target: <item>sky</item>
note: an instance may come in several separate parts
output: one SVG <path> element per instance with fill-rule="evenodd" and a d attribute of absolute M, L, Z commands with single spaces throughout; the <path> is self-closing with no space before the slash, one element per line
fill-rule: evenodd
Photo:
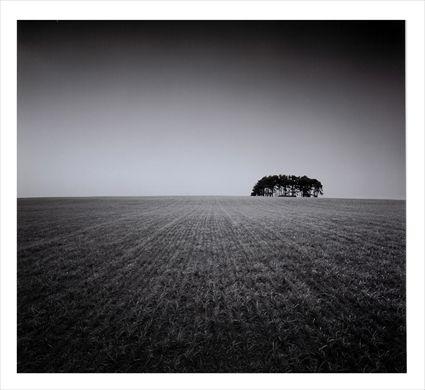
<path fill-rule="evenodd" d="M 405 199 L 405 128 L 404 21 L 18 21 L 18 197 L 55 196 L 244 195 L 249 195 L 255 182 L 264 175 L 275 174 L 305 175 L 322 181 L 325 197 Z"/>

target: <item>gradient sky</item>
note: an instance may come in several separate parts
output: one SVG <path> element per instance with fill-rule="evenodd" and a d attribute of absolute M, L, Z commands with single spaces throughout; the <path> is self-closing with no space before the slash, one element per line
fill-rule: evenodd
<path fill-rule="evenodd" d="M 311 176 L 322 181 L 326 197 L 369 198 L 405 198 L 405 158 L 404 21 L 324 22 L 302 21 L 209 21 L 134 21 L 81 22 L 65 21 L 19 21 L 18 26 L 18 196 L 235 195 L 249 195 L 253 185 L 262 175 L 282 173 Z"/>

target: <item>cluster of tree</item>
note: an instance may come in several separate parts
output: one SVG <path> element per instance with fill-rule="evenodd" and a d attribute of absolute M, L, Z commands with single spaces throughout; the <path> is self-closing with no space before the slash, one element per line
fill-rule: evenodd
<path fill-rule="evenodd" d="M 269 196 L 292 197 L 300 196 L 307 197 L 323 195 L 323 187 L 320 181 L 316 179 L 312 179 L 306 176 L 301 177 L 292 175 L 273 175 L 262 177 L 255 185 L 252 190 L 251 196 Z"/>

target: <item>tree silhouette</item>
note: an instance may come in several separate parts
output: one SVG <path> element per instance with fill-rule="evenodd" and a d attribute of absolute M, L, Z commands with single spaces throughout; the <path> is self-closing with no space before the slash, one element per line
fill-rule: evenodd
<path fill-rule="evenodd" d="M 299 177 L 294 175 L 286 175 L 271 175 L 262 177 L 254 186 L 251 193 L 251 196 L 262 196 L 295 197 L 299 196 L 304 197 L 318 197 L 319 195 L 323 195 L 323 187 L 320 181 L 316 179 L 312 179 L 306 176 Z"/>

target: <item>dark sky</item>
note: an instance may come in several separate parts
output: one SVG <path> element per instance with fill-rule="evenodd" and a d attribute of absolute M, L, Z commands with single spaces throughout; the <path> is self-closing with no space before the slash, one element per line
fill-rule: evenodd
<path fill-rule="evenodd" d="M 404 22 L 400 21 L 134 21 L 19 21 L 18 26 L 18 196 L 173 195 L 248 195 L 255 182 L 263 175 L 281 173 L 311 176 L 320 180 L 328 197 L 405 198 Z"/>

